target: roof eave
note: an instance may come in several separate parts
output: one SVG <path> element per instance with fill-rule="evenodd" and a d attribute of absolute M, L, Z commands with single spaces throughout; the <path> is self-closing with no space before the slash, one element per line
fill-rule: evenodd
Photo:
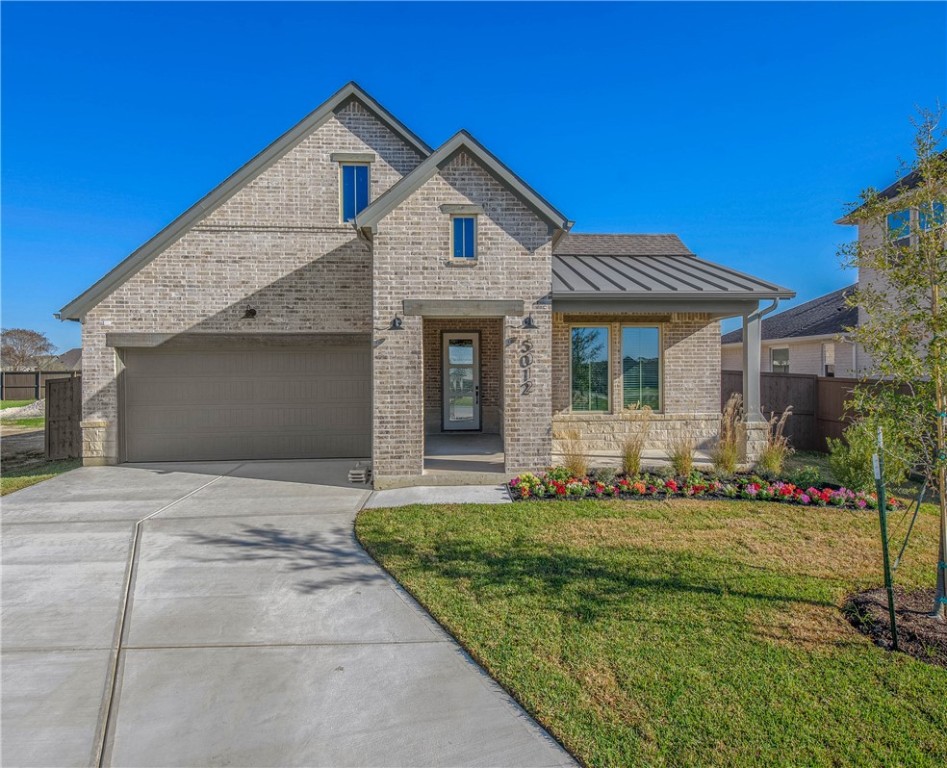
<path fill-rule="evenodd" d="M 721 292 L 717 293 L 697 292 L 651 292 L 647 293 L 627 292 L 579 291 L 552 292 L 552 299 L 611 300 L 625 300 L 638 302 L 675 300 L 710 301 L 732 300 L 737 301 L 746 301 L 770 299 L 790 299 L 795 297 L 796 293 L 787 289 L 768 292 Z"/>

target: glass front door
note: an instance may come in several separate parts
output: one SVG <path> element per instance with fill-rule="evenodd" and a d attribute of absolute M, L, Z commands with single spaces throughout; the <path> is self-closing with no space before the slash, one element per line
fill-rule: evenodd
<path fill-rule="evenodd" d="M 457 430 L 480 430 L 480 376 L 479 353 L 479 333 L 446 333 L 443 338 L 443 375 L 442 379 L 443 401 L 443 427 L 444 431 Z"/>

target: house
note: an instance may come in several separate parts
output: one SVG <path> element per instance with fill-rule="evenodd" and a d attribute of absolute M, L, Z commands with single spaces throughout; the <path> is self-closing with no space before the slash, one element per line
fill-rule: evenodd
<path fill-rule="evenodd" d="M 372 458 L 375 487 L 438 481 L 424 474 L 445 457 L 489 458 L 493 467 L 510 474 L 549 466 L 562 431 L 577 429 L 591 448 L 610 447 L 635 424 L 622 416 L 626 405 L 647 404 L 655 410 L 651 439 L 658 449 L 681 430 L 709 442 L 719 429 L 720 318 L 741 316 L 747 330 L 749 370 L 759 368 L 759 305 L 795 295 L 785 288 L 697 257 L 675 236 L 571 234 L 573 223 L 465 130 L 433 149 L 357 85 L 351 82 L 61 310 L 60 318 L 83 323 L 83 457 L 87 464 L 152 461 L 301 458 Z M 746 376 L 750 457 L 766 429 L 759 408 L 759 377 Z"/>
<path fill-rule="evenodd" d="M 858 326 L 858 309 L 847 305 L 846 298 L 854 292 L 856 285 L 851 285 L 763 319 L 761 326 L 762 351 L 761 366 L 763 372 L 777 372 L 823 376 L 852 377 L 856 372 L 855 346 L 848 338 L 848 329 Z M 742 329 L 737 329 L 722 336 L 722 369 L 738 371 L 742 370 Z"/>
<path fill-rule="evenodd" d="M 905 195 L 904 208 L 888 215 L 884 222 L 870 221 L 859 221 L 848 215 L 836 221 L 837 225 L 857 225 L 857 237 L 860 244 L 869 248 L 876 247 L 885 237 L 893 240 L 897 246 L 909 246 L 919 231 L 942 225 L 945 219 L 945 202 L 933 202 L 933 210 L 924 210 L 925 205 L 911 204 L 911 192 L 921 185 L 923 178 L 918 170 L 913 170 L 880 191 L 877 195 L 882 199 L 890 201 Z M 874 289 L 888 297 L 894 298 L 896 294 L 883 276 L 874 270 L 859 266 L 857 285 Z M 875 365 L 870 356 L 859 344 L 855 344 L 853 353 L 854 361 L 853 367 L 855 376 L 875 375 Z M 864 324 L 867 319 L 866 309 L 859 307 L 858 324 Z M 947 157 L 947 150 L 939 155 L 942 160 Z"/>
<path fill-rule="evenodd" d="M 71 371 L 81 371 L 82 365 L 81 361 L 82 351 L 81 347 L 70 349 L 58 356 L 58 362 L 59 366 L 58 370 Z"/>

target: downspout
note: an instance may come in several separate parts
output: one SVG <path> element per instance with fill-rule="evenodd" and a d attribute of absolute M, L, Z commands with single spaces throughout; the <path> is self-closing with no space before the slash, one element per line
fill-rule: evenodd
<path fill-rule="evenodd" d="M 760 375 L 762 371 L 761 348 L 761 321 L 763 317 L 776 309 L 781 301 L 775 297 L 767 307 L 759 308 L 748 314 L 743 316 L 743 387 L 745 418 L 749 422 L 757 422 L 764 419 L 760 410 Z M 760 323 L 755 334 L 755 344 L 759 346 L 755 351 L 755 371 L 750 370 L 750 361 L 753 356 L 749 349 L 750 324 Z M 754 373 L 757 378 L 756 382 L 751 385 L 751 377 Z"/>

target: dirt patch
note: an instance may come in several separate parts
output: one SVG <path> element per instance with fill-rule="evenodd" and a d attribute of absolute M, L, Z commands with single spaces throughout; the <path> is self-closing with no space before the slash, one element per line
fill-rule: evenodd
<path fill-rule="evenodd" d="M 947 668 L 947 622 L 934 619 L 927 616 L 933 605 L 935 591 L 931 589 L 908 592 L 895 588 L 895 608 L 900 650 L 920 660 Z M 870 637 L 877 644 L 887 649 L 891 648 L 891 636 L 886 593 L 884 589 L 875 589 L 850 595 L 845 608 L 845 613 L 856 628 Z"/>
<path fill-rule="evenodd" d="M 853 633 L 851 627 L 839 611 L 837 606 L 824 606 L 797 602 L 789 606 L 786 611 L 763 611 L 751 613 L 748 617 L 753 625 L 756 636 L 779 645 L 802 647 L 808 651 L 823 650 L 863 640 Z"/>

